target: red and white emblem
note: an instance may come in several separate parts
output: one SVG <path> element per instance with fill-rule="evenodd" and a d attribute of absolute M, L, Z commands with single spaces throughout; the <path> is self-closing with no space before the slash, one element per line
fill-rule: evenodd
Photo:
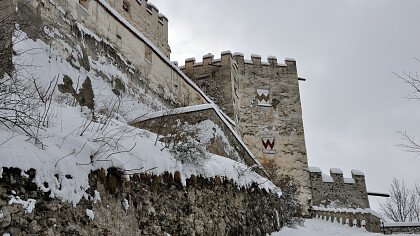
<path fill-rule="evenodd" d="M 269 89 L 257 89 L 257 93 L 256 98 L 258 107 L 259 106 L 271 106 L 270 98 Z"/>
<path fill-rule="evenodd" d="M 268 127 L 261 127 L 260 129 L 261 145 L 262 151 L 265 153 L 273 154 L 276 153 L 275 145 L 276 137 L 276 131 L 273 129 L 270 130 Z"/>

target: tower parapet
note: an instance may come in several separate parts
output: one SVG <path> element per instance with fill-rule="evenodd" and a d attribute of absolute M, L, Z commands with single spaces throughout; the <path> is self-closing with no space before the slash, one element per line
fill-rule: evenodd
<path fill-rule="evenodd" d="M 369 203 L 364 174 L 358 170 L 351 170 L 351 178 L 344 178 L 341 169 L 335 168 L 330 168 L 330 175 L 323 174 L 321 170 L 317 167 L 309 167 L 312 196 L 312 202 L 314 206 L 318 206 L 322 205 L 326 206 L 330 205 L 341 208 L 369 208 Z"/>
<path fill-rule="evenodd" d="M 298 188 L 298 199 L 302 206 L 303 213 L 307 213 L 310 197 L 310 185 L 304 136 L 296 62 L 294 59 L 285 59 L 284 63 L 279 61 L 273 56 L 268 57 L 266 61 L 262 61 L 261 56 L 256 54 L 251 55 L 250 59 L 245 58 L 243 53 L 221 52 L 220 59 L 215 59 L 213 54 L 204 55 L 202 62 L 197 62 L 194 58 L 190 58 L 185 61 L 185 66 L 181 68 L 194 82 L 222 108 L 224 112 L 236 122 L 236 127 L 242 138 L 254 154 L 266 168 L 273 162 L 278 178 L 273 181 L 279 183 L 284 182 L 282 178 L 286 175 Z"/>

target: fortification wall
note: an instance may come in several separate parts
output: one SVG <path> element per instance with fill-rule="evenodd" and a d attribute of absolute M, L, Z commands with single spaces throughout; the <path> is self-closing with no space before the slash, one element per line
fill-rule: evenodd
<path fill-rule="evenodd" d="M 312 203 L 314 206 L 318 206 L 322 205 L 327 206 L 331 204 L 338 205 L 338 207 L 359 208 L 370 208 L 369 203 L 364 174 L 357 170 L 352 170 L 352 178 L 344 178 L 343 173 L 340 169 L 334 168 L 330 169 L 330 175 L 325 175 L 318 167 L 309 167 L 310 175 L 312 197 Z"/>
<path fill-rule="evenodd" d="M 198 85 L 210 95 L 225 112 L 235 120 L 237 130 L 241 135 L 243 140 L 262 164 L 274 161 L 278 179 L 273 181 L 278 183 L 282 182 L 284 177 L 291 178 L 294 183 L 298 185 L 299 200 L 303 208 L 304 213 L 308 213 L 309 203 L 311 196 L 304 135 L 296 62 L 292 59 L 286 59 L 285 63 L 278 63 L 276 57 L 269 57 L 267 62 L 262 62 L 260 56 L 254 54 L 250 60 L 246 60 L 243 54 L 239 53 L 232 54 L 228 51 L 222 53 L 221 59 L 215 59 L 211 54 L 203 57 L 203 62 L 198 63 L 193 59 L 187 59 L 182 69 L 189 77 L 194 78 Z M 200 79 L 206 82 L 201 83 Z"/>
<path fill-rule="evenodd" d="M 133 123 L 132 125 L 139 128 L 149 130 L 160 135 L 166 136 L 173 133 L 177 126 L 184 125 L 194 125 L 203 121 L 210 120 L 216 124 L 223 132 L 228 141 L 229 146 L 234 148 L 234 151 L 227 152 L 226 144 L 218 137 L 214 137 L 207 149 L 209 152 L 232 159 L 241 163 L 244 163 L 250 167 L 260 166 L 253 158 L 229 129 L 226 124 L 222 122 L 213 109 L 209 107 L 209 109 L 188 112 L 177 114 L 169 114 L 162 116 Z M 262 168 L 256 168 L 252 170 L 263 176 L 268 177 Z M 184 133 L 186 129 L 181 128 Z"/>
<path fill-rule="evenodd" d="M 345 208 L 339 209 L 331 209 L 319 207 L 312 207 L 312 216 L 318 219 L 323 219 L 329 221 L 333 223 L 339 223 L 353 227 L 366 228 L 367 231 L 372 232 L 380 232 L 380 227 L 381 219 L 379 214 L 374 211 L 370 209 L 343 209 Z"/>
<path fill-rule="evenodd" d="M 168 42 L 168 20 L 166 16 L 159 12 L 158 8 L 154 5 L 146 0 L 111 0 L 107 2 L 121 15 L 148 38 L 155 46 L 157 46 L 169 59 L 171 51 Z M 82 1 L 94 1 L 92 0 L 79 0 Z"/>
<path fill-rule="evenodd" d="M 233 181 L 219 177 L 206 179 L 196 175 L 187 180 L 186 186 L 181 185 L 179 172 L 174 174 L 166 173 L 159 176 L 144 174 L 139 174 L 132 176 L 130 181 L 122 180 L 122 173 L 115 169 L 99 170 L 90 174 L 89 179 L 90 188 L 86 190 L 93 198 L 83 200 L 75 206 L 50 197 L 48 193 L 41 192 L 32 181 L 35 176 L 35 171 L 23 173 L 18 169 L 11 169 L 3 168 L 0 184 L 0 234 L 23 235 L 175 235 L 266 235 L 279 229 L 284 221 L 281 210 L 282 200 L 275 194 L 262 190 L 256 185 L 245 188 L 239 188 Z M 23 201 L 30 199 L 36 200 L 35 208 L 29 213 L 25 213 L 25 209 L 19 204 L 8 204 L 11 196 L 21 197 Z M 87 213 L 87 209 L 92 210 L 95 218 L 89 219 Z"/>
<path fill-rule="evenodd" d="M 186 106 L 207 103 L 207 100 L 202 92 L 174 65 L 161 52 L 146 39 L 142 38 L 134 28 L 121 17 L 117 17 L 117 13 L 111 10 L 97 0 L 87 0 L 84 6 L 80 5 L 78 0 L 57 0 L 56 2 L 52 1 L 35 1 L 31 2 L 42 19 L 42 24 L 52 26 L 60 30 L 64 35 L 69 34 L 73 34 L 75 28 L 79 28 L 82 32 L 81 40 L 97 40 L 90 45 L 111 47 L 118 55 L 124 59 L 126 64 L 131 68 L 130 73 L 132 74 L 129 86 L 140 86 L 141 83 L 175 106 Z"/>
<path fill-rule="evenodd" d="M 232 69 L 234 62 L 229 51 L 227 51 L 222 53 L 221 58 L 215 60 L 214 55 L 210 54 L 203 56 L 203 61 L 200 63 L 196 63 L 195 58 L 190 58 L 185 61 L 185 66 L 181 68 L 183 72 L 197 84 L 205 93 L 209 95 L 212 99 L 229 117 L 234 118 L 233 97 L 234 96 L 232 92 L 233 84 Z"/>

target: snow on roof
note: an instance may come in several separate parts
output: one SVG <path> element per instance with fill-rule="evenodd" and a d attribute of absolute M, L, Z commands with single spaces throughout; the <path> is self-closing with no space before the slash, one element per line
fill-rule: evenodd
<path fill-rule="evenodd" d="M 153 4 L 148 2 L 147 5 L 154 8 L 158 11 L 160 10 Z"/>
<path fill-rule="evenodd" d="M 277 57 L 273 56 L 268 56 L 267 59 L 270 60 L 277 60 Z"/>
<path fill-rule="evenodd" d="M 331 176 L 324 174 L 322 174 L 322 181 L 327 183 L 331 183 L 334 182 L 333 178 Z"/>
<path fill-rule="evenodd" d="M 297 61 L 295 59 L 291 58 L 285 58 L 285 61 Z"/>
<path fill-rule="evenodd" d="M 156 54 L 159 57 L 170 66 L 192 87 L 208 102 L 210 103 L 214 102 L 191 80 L 174 64 L 152 43 L 140 32 L 133 26 L 123 17 L 107 3 L 106 0 L 96 0 L 108 11 L 119 21 L 125 26 L 134 34 L 152 49 Z"/>
<path fill-rule="evenodd" d="M 342 170 L 339 168 L 331 168 L 330 171 L 331 173 L 338 174 L 343 174 Z"/>
<path fill-rule="evenodd" d="M 205 58 L 210 58 L 214 57 L 214 55 L 210 53 L 207 54 L 203 56 L 203 60 Z"/>
<path fill-rule="evenodd" d="M 137 118 L 127 123 L 135 123 L 145 121 L 147 120 L 156 118 L 170 115 L 179 114 L 197 111 L 200 111 L 208 109 L 214 109 L 214 104 L 200 104 L 202 105 L 198 105 L 186 107 L 176 108 L 169 110 L 164 110 L 151 113 L 145 115 Z"/>
<path fill-rule="evenodd" d="M 168 19 L 164 14 L 160 13 L 158 13 L 158 17 L 161 18 L 165 18 L 167 21 Z"/>
<path fill-rule="evenodd" d="M 188 62 L 190 61 L 194 61 L 197 60 L 193 57 L 189 58 L 188 58 L 184 61 Z"/>
<path fill-rule="evenodd" d="M 353 175 L 358 176 L 364 176 L 364 173 L 361 171 L 360 170 L 352 169 L 351 172 Z"/>
<path fill-rule="evenodd" d="M 253 54 L 252 53 L 251 58 L 261 58 L 261 56 L 257 54 Z"/>
<path fill-rule="evenodd" d="M 409 226 L 414 227 L 420 227 L 420 222 L 384 222 L 383 225 L 385 227 L 411 227 Z"/>
<path fill-rule="evenodd" d="M 309 172 L 314 173 L 322 173 L 321 169 L 319 167 L 309 166 L 308 168 Z"/>
<path fill-rule="evenodd" d="M 236 52 L 232 55 L 235 56 L 239 56 L 244 57 L 244 54 L 240 52 Z"/>
<path fill-rule="evenodd" d="M 270 65 L 270 63 L 268 62 L 262 62 L 262 65 Z"/>
<path fill-rule="evenodd" d="M 355 180 L 352 178 L 344 178 L 344 183 L 353 184 L 355 183 Z"/>
<path fill-rule="evenodd" d="M 246 59 L 244 59 L 244 63 L 249 64 L 253 64 L 252 60 Z"/>
<path fill-rule="evenodd" d="M 227 51 L 223 51 L 222 50 L 221 55 L 229 54 L 232 54 L 230 50 L 225 50 Z"/>

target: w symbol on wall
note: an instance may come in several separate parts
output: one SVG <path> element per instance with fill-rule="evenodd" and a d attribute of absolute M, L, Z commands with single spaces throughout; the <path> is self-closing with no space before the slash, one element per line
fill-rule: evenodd
<path fill-rule="evenodd" d="M 273 150 L 275 144 L 275 140 L 274 138 L 272 139 L 265 139 L 267 140 L 261 139 L 262 143 L 263 146 L 265 150 Z"/>
<path fill-rule="evenodd" d="M 265 95 L 266 94 L 257 94 L 256 97 L 259 102 L 266 101 L 264 102 L 269 102 L 269 94 Z"/>

